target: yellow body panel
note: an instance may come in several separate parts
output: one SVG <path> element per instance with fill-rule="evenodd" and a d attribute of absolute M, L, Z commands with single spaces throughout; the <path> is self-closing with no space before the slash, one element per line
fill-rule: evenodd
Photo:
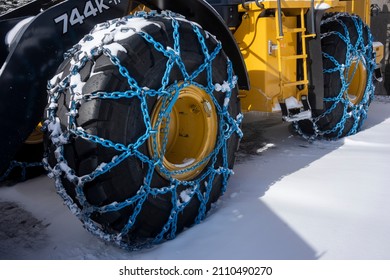
<path fill-rule="evenodd" d="M 241 99 L 243 111 L 249 111 L 253 110 L 260 111 L 272 111 L 272 109 L 278 101 L 279 95 L 281 92 L 281 83 L 279 78 L 277 50 L 275 49 L 277 44 L 276 21 L 275 17 L 264 17 L 256 19 L 260 11 L 253 11 L 254 14 L 244 18 L 240 28 L 236 31 L 235 36 L 247 66 L 248 73 L 251 83 L 251 91 L 240 92 L 247 97 Z M 287 60 L 282 63 L 283 76 L 282 79 L 291 81 L 296 79 L 297 60 Z M 289 33 L 281 43 L 281 50 L 284 55 L 294 55 L 296 48 L 296 37 Z M 283 17 L 283 25 L 287 28 L 294 28 L 296 25 L 296 17 Z M 283 92 L 286 98 L 296 94 L 295 88 L 285 88 Z"/>
<path fill-rule="evenodd" d="M 251 86 L 249 91 L 240 91 L 241 102 L 243 111 L 254 111 L 271 112 L 280 109 L 279 103 L 283 103 L 290 98 L 295 98 L 298 107 L 302 96 L 308 96 L 308 86 L 310 82 L 307 77 L 307 70 L 306 51 L 297 52 L 301 49 L 306 49 L 306 39 L 315 36 L 307 31 L 302 17 L 312 5 L 312 0 L 280 0 L 283 30 L 283 34 L 279 35 L 278 0 L 266 0 L 257 2 L 246 2 L 245 7 L 240 5 L 239 10 L 242 14 L 242 21 L 239 27 L 235 30 L 234 34 L 246 64 Z M 370 20 L 370 0 L 353 0 L 349 1 L 337 0 L 314 1 L 314 8 L 318 5 L 330 12 L 345 12 L 357 14 L 368 24 Z M 303 69 L 301 77 L 297 77 L 297 67 Z M 296 34 L 300 34 L 303 40 L 299 41 Z"/>

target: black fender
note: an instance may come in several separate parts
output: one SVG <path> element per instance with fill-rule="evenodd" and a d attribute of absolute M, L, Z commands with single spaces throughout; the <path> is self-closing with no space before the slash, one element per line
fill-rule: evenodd
<path fill-rule="evenodd" d="M 99 0 L 82 1 L 78 0 L 69 0 L 50 7 L 36 15 L 16 36 L 13 43 L 9 47 L 9 53 L 4 62 L 0 67 L 0 175 L 4 172 L 11 160 L 32 131 L 42 118 L 44 109 L 47 103 L 46 87 L 48 79 L 53 76 L 63 57 L 64 52 L 75 44 L 87 33 L 91 30 L 96 23 L 123 16 L 127 13 L 129 1 Z M 91 3 L 95 9 L 96 14 L 84 19 L 82 24 L 71 25 L 69 21 L 71 14 L 77 8 L 80 12 L 84 11 L 86 3 Z M 68 21 L 65 25 L 65 17 L 68 17 Z"/>
<path fill-rule="evenodd" d="M 0 30 L 3 23 L 13 21 L 12 16 L 26 17 L 35 12 L 39 12 L 16 36 L 13 43 L 8 47 L 9 51 L 4 63 L 0 60 L 0 174 L 6 169 L 8 164 L 41 119 L 47 102 L 46 88 L 48 80 L 54 75 L 58 65 L 62 62 L 64 52 L 74 45 L 98 23 L 111 19 L 125 16 L 130 9 L 130 5 L 134 1 L 114 0 L 38 0 L 27 6 L 0 17 Z M 244 61 L 233 36 L 222 18 L 206 1 L 200 0 L 138 0 L 137 2 L 157 10 L 169 10 L 184 15 L 187 19 L 196 22 L 221 40 L 225 52 L 233 62 L 235 72 L 239 79 L 238 84 L 241 89 L 249 89 L 249 81 Z M 84 15 L 88 4 L 90 16 L 84 18 L 80 21 L 79 15 Z M 94 10 L 92 14 L 91 6 Z M 73 21 L 69 20 L 73 17 Z"/>

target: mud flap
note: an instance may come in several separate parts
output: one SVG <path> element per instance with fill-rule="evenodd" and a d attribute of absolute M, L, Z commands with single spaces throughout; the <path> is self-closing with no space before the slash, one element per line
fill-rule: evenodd
<path fill-rule="evenodd" d="M 314 38 L 310 39 L 307 43 L 308 47 L 308 51 L 310 59 L 308 65 L 308 72 L 310 82 L 309 89 L 309 101 L 310 105 L 313 110 L 319 110 L 323 109 L 324 87 L 323 71 L 323 67 L 322 58 L 321 38 L 320 34 L 320 30 L 321 20 L 326 11 L 327 10 L 316 10 L 312 12 L 308 12 L 306 16 L 306 20 L 308 24 L 307 28 L 313 33 L 318 35 Z"/>

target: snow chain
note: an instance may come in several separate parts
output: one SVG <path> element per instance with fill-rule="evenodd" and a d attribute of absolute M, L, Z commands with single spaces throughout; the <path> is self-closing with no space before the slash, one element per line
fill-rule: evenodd
<path fill-rule="evenodd" d="M 201 203 L 195 223 L 198 223 L 205 218 L 206 208 L 214 177 L 220 173 L 223 177 L 223 193 L 226 189 L 228 177 L 234 172 L 228 167 L 227 150 L 227 141 L 235 132 L 242 138 L 242 133 L 239 127 L 242 120 L 241 113 L 234 119 L 228 112 L 229 100 L 238 80 L 233 74 L 232 63 L 228 61 L 227 66 L 228 80 L 222 85 L 213 83 L 211 63 L 222 49 L 220 41 L 214 50 L 209 50 L 205 43 L 205 39 L 196 24 L 191 23 L 194 32 L 197 36 L 204 56 L 204 63 L 192 74 L 188 73 L 180 56 L 180 43 L 179 24 L 186 19 L 178 15 L 170 12 L 164 12 L 160 14 L 140 12 L 133 15 L 111 21 L 95 26 L 94 30 L 84 38 L 84 42 L 93 39 L 94 31 L 105 29 L 111 33 L 117 30 L 121 32 L 134 31 L 131 24 L 133 18 L 165 17 L 172 20 L 174 44 L 173 48 L 165 47 L 154 40 L 152 36 L 140 30 L 135 32 L 158 51 L 168 58 L 165 75 L 162 80 L 161 89 L 150 89 L 139 86 L 137 82 L 122 65 L 118 57 L 102 42 L 99 47 L 92 49 L 90 53 L 78 53 L 78 44 L 66 55 L 71 56 L 77 55 L 80 60 L 72 62 L 72 69 L 70 74 L 61 80 L 53 80 L 48 84 L 49 106 L 47 111 L 48 119 L 44 125 L 56 150 L 55 155 L 58 164 L 51 168 L 48 163 L 48 156 L 45 154 L 44 165 L 49 173 L 49 177 L 54 178 L 57 191 L 62 197 L 71 211 L 82 220 L 87 230 L 107 241 L 113 242 L 122 247 L 133 251 L 159 243 L 165 239 L 175 239 L 178 215 L 184 210 L 190 200 L 181 203 L 178 198 L 177 189 L 184 186 L 189 197 L 197 197 Z M 150 118 L 146 101 L 148 97 L 155 96 L 163 100 L 163 104 L 157 125 L 163 117 L 169 123 L 169 115 L 175 101 L 175 92 L 192 85 L 202 88 L 214 102 L 220 120 L 217 143 L 214 150 L 203 160 L 190 169 L 194 169 L 206 161 L 210 162 L 209 166 L 201 177 L 191 181 L 181 181 L 173 178 L 173 173 L 182 171 L 169 171 L 164 167 L 162 157 L 155 146 L 153 159 L 147 154 L 142 153 L 139 149 L 156 132 L 157 126 L 153 127 Z M 78 108 L 84 103 L 93 99 L 119 99 L 122 98 L 138 98 L 141 102 L 141 108 L 146 131 L 137 141 L 128 145 L 117 143 L 88 133 L 81 127 L 77 125 Z M 84 185 L 114 168 L 128 157 L 136 157 L 149 168 L 143 184 L 139 189 L 136 195 L 125 200 L 98 207 L 90 204 L 87 200 L 84 191 Z M 87 61 L 91 61 L 100 54 L 107 56 L 127 81 L 130 89 L 122 92 L 99 92 L 81 96 L 81 90 L 77 91 L 79 73 Z M 172 208 L 169 218 L 158 235 L 154 238 L 148 239 L 136 244 L 129 244 L 121 240 L 132 228 L 148 196 L 160 196 L 171 193 Z M 70 142 L 71 137 L 79 137 L 105 147 L 117 150 L 120 154 L 112 158 L 110 162 L 102 163 L 90 174 L 78 177 L 73 169 L 69 167 L 64 156 L 64 145 Z M 105 213 L 119 210 L 131 206 L 134 210 L 127 223 L 119 234 L 107 234 L 91 219 L 92 212 Z M 69 121 L 64 131 L 61 127 L 59 119 L 56 115 L 60 96 L 65 93 L 66 87 L 71 89 Z M 152 177 L 158 167 L 170 181 L 167 186 L 160 188 L 156 188 L 151 185 Z M 66 192 L 61 180 L 61 175 L 65 177 L 76 186 L 76 198 L 80 208 Z M 183 76 L 183 82 L 168 85 L 170 72 L 174 66 L 178 66 Z M 202 72 L 206 72 L 208 76 L 208 83 L 206 87 L 197 83 L 193 80 Z M 213 95 L 214 90 L 225 94 L 225 102 L 221 107 Z M 223 167 L 216 166 L 217 156 L 222 151 L 223 157 Z M 205 191 L 201 192 L 200 184 L 205 179 Z M 166 136 L 162 146 L 166 146 Z M 190 168 L 182 170 L 188 172 Z"/>
<path fill-rule="evenodd" d="M 0 176 L 0 183 L 6 181 L 13 170 L 20 168 L 20 175 L 18 181 L 25 181 L 27 177 L 26 176 L 28 167 L 29 168 L 37 167 L 41 167 L 43 166 L 42 162 L 23 162 L 17 161 L 13 160 L 15 161 L 11 161 L 9 166 L 7 170 Z"/>
<path fill-rule="evenodd" d="M 373 48 L 372 45 L 373 40 L 371 32 L 368 31 L 368 42 L 366 46 L 364 43 L 363 28 L 366 28 L 362 22 L 355 16 L 351 16 L 358 34 L 358 38 L 355 44 L 351 43 L 348 28 L 342 20 L 338 20 L 343 27 L 345 35 L 336 31 L 332 31 L 321 35 L 321 39 L 335 34 L 345 42 L 348 50 L 347 53 L 352 54 L 347 56 L 345 64 L 341 64 L 330 54 L 323 52 L 323 57 L 332 61 L 335 67 L 323 70 L 323 74 L 338 72 L 342 83 L 341 89 L 336 97 L 324 98 L 324 107 L 328 103 L 332 104 L 327 110 L 320 115 L 310 119 L 313 126 L 314 133 L 309 135 L 301 130 L 297 122 L 293 122 L 293 126 L 297 133 L 309 141 L 324 138 L 325 135 L 332 135 L 337 133 L 333 140 L 341 138 L 347 120 L 353 118 L 354 122 L 352 128 L 346 136 L 352 135 L 358 132 L 358 130 L 367 117 L 368 107 L 370 103 L 374 98 L 375 85 L 368 81 L 363 98 L 360 103 L 354 106 L 349 99 L 345 97 L 349 84 L 348 78 L 345 74 L 351 66 L 354 58 L 358 57 L 360 63 L 364 59 L 364 64 L 367 70 L 367 80 L 372 81 L 375 67 L 375 60 L 372 55 Z M 339 104 L 342 104 L 344 112 L 342 117 L 338 123 L 332 128 L 328 130 L 321 130 L 317 124 L 321 119 L 325 118 L 329 115 L 332 115 L 333 111 Z M 321 24 L 325 23 L 330 20 L 346 15 L 343 13 L 339 13 L 324 20 Z M 356 70 L 356 66 L 352 75 L 355 75 Z"/>

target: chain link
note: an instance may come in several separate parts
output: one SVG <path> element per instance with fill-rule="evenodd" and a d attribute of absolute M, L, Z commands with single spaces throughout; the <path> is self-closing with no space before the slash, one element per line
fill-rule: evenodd
<path fill-rule="evenodd" d="M 40 162 L 30 162 L 32 163 L 25 162 L 21 162 L 13 160 L 14 161 L 11 161 L 9 166 L 7 170 L 0 176 L 0 182 L 3 182 L 7 180 L 9 175 L 11 174 L 11 172 L 19 168 L 20 168 L 20 175 L 18 178 L 18 180 L 23 181 L 25 181 L 27 177 L 26 178 L 28 168 L 38 167 L 42 167 L 44 163 Z"/>

